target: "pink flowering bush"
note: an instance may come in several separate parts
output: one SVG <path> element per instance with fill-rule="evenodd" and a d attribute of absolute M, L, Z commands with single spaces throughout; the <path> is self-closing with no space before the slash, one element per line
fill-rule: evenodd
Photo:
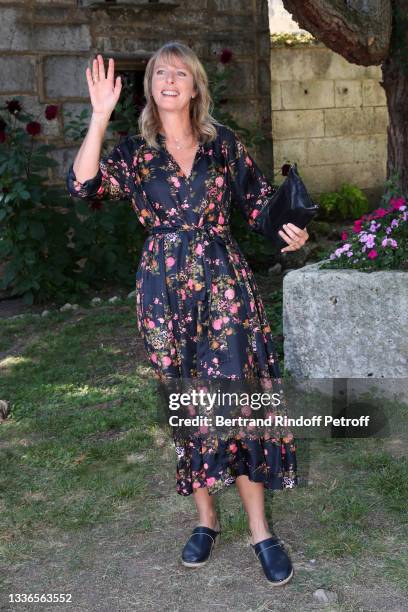
<path fill-rule="evenodd" d="M 326 262 L 319 267 L 324 268 L 352 268 L 367 271 L 393 269 L 408 270 L 408 210 L 406 199 L 400 195 L 389 198 L 389 204 L 387 208 L 381 207 L 369 214 L 366 214 L 354 221 L 353 227 L 350 234 L 344 230 L 341 235 L 341 243 L 335 251 L 326 255 L 330 261 Z"/>

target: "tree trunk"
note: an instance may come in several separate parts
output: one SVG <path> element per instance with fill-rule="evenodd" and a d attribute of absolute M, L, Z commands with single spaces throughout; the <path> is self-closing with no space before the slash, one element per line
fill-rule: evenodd
<path fill-rule="evenodd" d="M 379 64 L 388 56 L 391 33 L 392 13 L 390 0 L 283 0 L 284 7 L 291 13 L 299 26 L 309 32 L 331 49 L 340 54 L 350 62 L 362 65 L 372 65 Z"/>
<path fill-rule="evenodd" d="M 394 14 L 394 24 L 391 43 L 390 56 L 382 63 L 383 86 L 386 95 L 389 115 L 388 141 L 387 178 L 391 176 L 394 170 L 398 173 L 398 182 L 403 193 L 408 196 L 408 4 L 407 0 L 395 0 L 393 4 Z"/>
<path fill-rule="evenodd" d="M 310 32 L 330 48 L 352 62 L 365 65 L 382 63 L 382 85 L 386 95 L 389 116 L 388 139 L 387 178 L 391 177 L 394 172 L 398 174 L 397 182 L 403 194 L 408 195 L 408 0 L 349 0 L 341 2 L 340 0 L 283 0 L 285 8 L 291 12 L 300 26 Z M 374 36 L 375 40 L 369 44 L 370 36 Z"/>

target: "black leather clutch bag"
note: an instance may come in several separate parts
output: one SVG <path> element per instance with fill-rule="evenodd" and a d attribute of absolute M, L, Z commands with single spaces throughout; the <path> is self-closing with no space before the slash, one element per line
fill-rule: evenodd
<path fill-rule="evenodd" d="M 256 218 L 256 231 L 273 241 L 280 248 L 289 245 L 278 233 L 284 224 L 292 223 L 303 230 L 319 210 L 320 206 L 312 201 L 303 182 L 298 173 L 296 164 L 292 164 L 285 179 L 272 196 L 270 200 Z"/>

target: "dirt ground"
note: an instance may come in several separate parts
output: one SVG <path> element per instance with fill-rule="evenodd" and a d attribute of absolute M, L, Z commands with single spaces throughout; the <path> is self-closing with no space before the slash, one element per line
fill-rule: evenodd
<path fill-rule="evenodd" d="M 179 561 L 179 552 L 187 534 L 194 524 L 182 509 L 187 500 L 163 496 L 163 502 L 172 518 L 160 527 L 155 527 L 151 532 L 136 533 L 131 515 L 114 522 L 107 528 L 101 526 L 74 534 L 66 532 L 62 538 L 49 532 L 43 542 L 40 555 L 7 569 L 7 587 L 3 592 L 1 610 L 42 610 L 86 612 L 102 612 L 147 610 L 185 611 L 189 610 L 287 611 L 325 610 L 376 611 L 385 610 L 397 612 L 407 610 L 407 597 L 392 586 L 387 588 L 379 583 L 371 572 L 372 562 L 369 557 L 351 562 L 316 562 L 312 564 L 298 552 L 292 558 L 296 574 L 290 583 L 282 587 L 271 587 L 264 577 L 251 552 L 245 539 L 231 543 L 222 543 L 216 548 L 210 564 L 200 569 L 184 568 Z M 72 604 L 20 604 L 12 606 L 5 603 L 9 593 L 72 593 Z M 313 599 L 313 591 L 331 582 L 339 602 L 334 604 L 320 604 Z M 355 578 L 356 569 L 362 565 L 367 566 L 363 579 Z M 300 523 L 296 529 L 299 538 L 304 529 Z M 287 550 L 291 550 L 290 541 L 284 539 Z"/>

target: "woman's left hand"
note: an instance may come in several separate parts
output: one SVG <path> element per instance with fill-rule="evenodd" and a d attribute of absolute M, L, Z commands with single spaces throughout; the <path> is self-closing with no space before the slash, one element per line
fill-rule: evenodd
<path fill-rule="evenodd" d="M 288 246 L 281 249 L 281 252 L 292 251 L 300 249 L 305 243 L 308 240 L 309 236 L 306 228 L 302 229 L 291 223 L 282 225 L 283 230 L 279 230 L 279 234 L 287 243 L 288 241 Z"/>

